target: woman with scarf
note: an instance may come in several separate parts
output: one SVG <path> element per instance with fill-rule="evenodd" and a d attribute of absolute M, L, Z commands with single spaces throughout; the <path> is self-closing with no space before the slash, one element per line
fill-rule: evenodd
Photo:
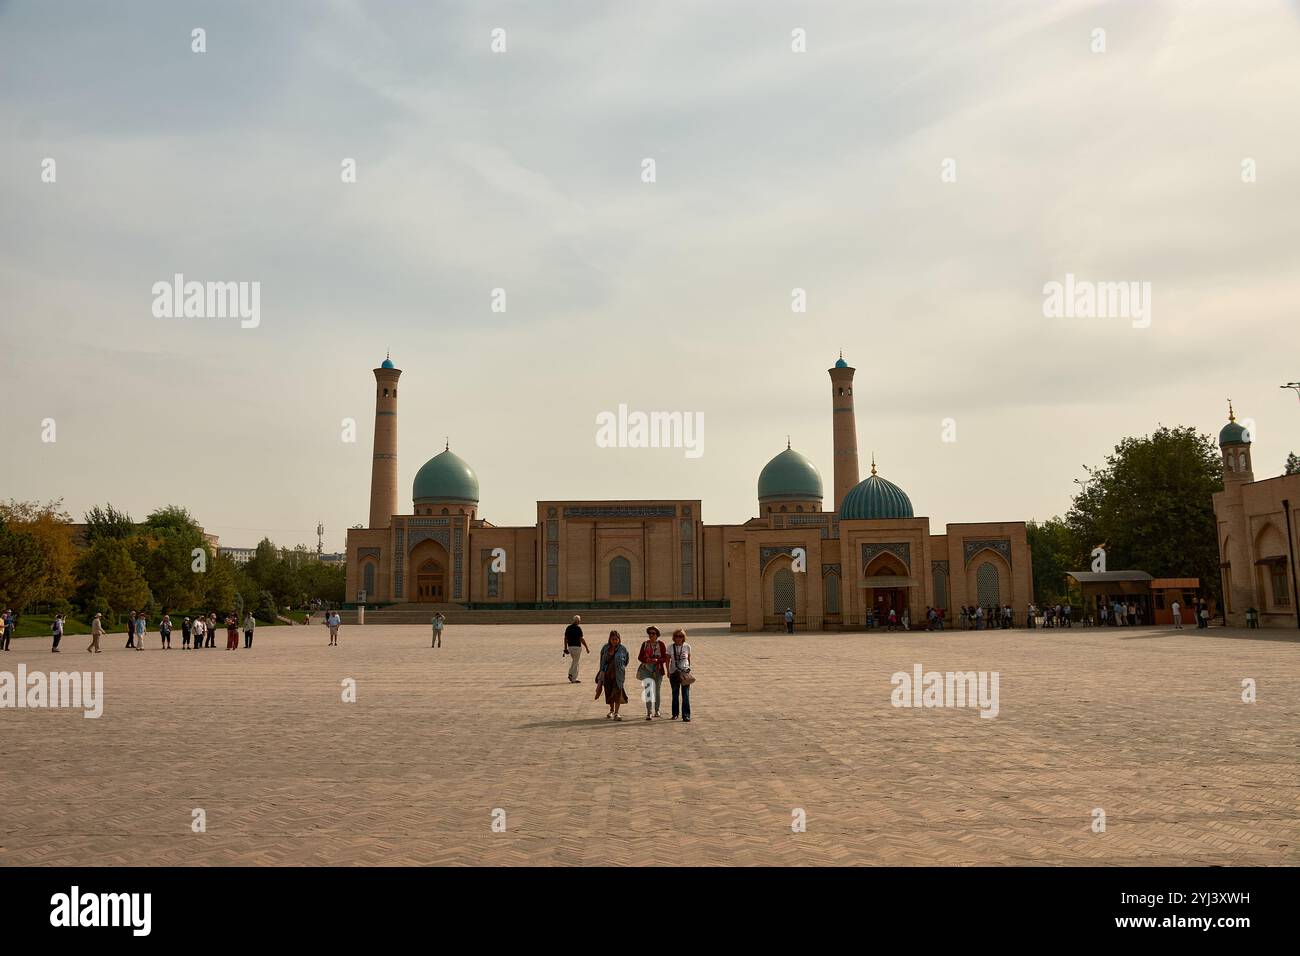
<path fill-rule="evenodd" d="M 621 705 L 628 702 L 628 697 L 624 689 L 625 671 L 630 658 L 627 648 L 622 646 L 620 633 L 614 629 L 610 634 L 607 644 L 602 647 L 600 655 L 600 671 L 597 679 L 603 688 L 606 702 L 610 708 L 607 719 L 622 721 L 619 711 Z"/>

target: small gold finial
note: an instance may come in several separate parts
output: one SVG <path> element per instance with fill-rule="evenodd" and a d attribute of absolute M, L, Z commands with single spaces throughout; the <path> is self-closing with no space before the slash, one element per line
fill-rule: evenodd
<path fill-rule="evenodd" d="M 871 473 L 873 476 L 877 475 L 877 471 L 874 456 L 874 452 L 872 452 L 871 457 Z"/>
<path fill-rule="evenodd" d="M 1228 400 L 1230 416 L 1230 422 L 1235 422 L 1235 415 L 1230 397 Z"/>

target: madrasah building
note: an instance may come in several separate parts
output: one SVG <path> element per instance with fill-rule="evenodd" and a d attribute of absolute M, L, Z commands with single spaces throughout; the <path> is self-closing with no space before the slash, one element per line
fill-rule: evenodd
<path fill-rule="evenodd" d="M 923 626 L 925 608 L 1010 604 L 1021 612 L 1032 599 L 1031 563 L 1024 521 L 949 524 L 937 535 L 901 488 L 879 475 L 873 458 L 870 475 L 860 481 L 853 390 L 854 371 L 841 357 L 829 371 L 834 445 L 833 498 L 827 510 L 822 477 L 814 463 L 788 445 L 757 474 L 757 515 L 739 526 L 705 524 L 700 499 L 537 501 L 535 524 L 514 527 L 496 526 L 480 515 L 480 486 L 474 470 L 447 447 L 420 467 L 412 485 L 410 510 L 399 512 L 397 474 L 397 387 L 401 373 L 388 358 L 376 370 L 376 411 L 368 527 L 348 530 L 346 592 L 360 604 L 464 608 L 729 607 L 732 630 L 749 631 L 780 628 L 787 607 L 803 629 L 863 629 L 870 608 L 878 620 L 891 609 L 909 612 L 913 626 Z M 494 571 L 494 561 L 504 552 L 507 572 Z"/>

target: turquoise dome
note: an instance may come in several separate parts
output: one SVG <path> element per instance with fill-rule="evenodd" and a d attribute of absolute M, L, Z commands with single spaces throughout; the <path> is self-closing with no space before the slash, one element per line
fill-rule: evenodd
<path fill-rule="evenodd" d="M 381 368 L 386 369 L 394 369 L 395 366 L 390 357 L 386 357 L 386 358 L 381 364 Z"/>
<path fill-rule="evenodd" d="M 913 506 L 907 494 L 893 483 L 876 475 L 873 470 L 872 475 L 858 484 L 845 495 L 840 510 L 840 520 L 883 519 L 914 518 Z"/>
<path fill-rule="evenodd" d="M 1219 445 L 1236 444 L 1250 444 L 1250 439 L 1248 430 L 1234 420 L 1224 426 L 1219 433 Z"/>
<path fill-rule="evenodd" d="M 843 359 L 842 352 L 840 356 L 837 360 L 834 365 L 835 368 L 844 368 L 848 367 L 847 362 Z"/>
<path fill-rule="evenodd" d="M 479 498 L 479 482 L 472 468 L 462 459 L 448 449 L 426 462 L 419 470 L 414 480 L 412 497 L 415 502 L 461 502 L 478 504 Z"/>
<path fill-rule="evenodd" d="M 814 499 L 820 501 L 823 497 L 823 483 L 819 471 L 809 459 L 788 447 L 764 466 L 758 479 L 758 497 L 760 502 L 779 500 L 805 500 Z"/>

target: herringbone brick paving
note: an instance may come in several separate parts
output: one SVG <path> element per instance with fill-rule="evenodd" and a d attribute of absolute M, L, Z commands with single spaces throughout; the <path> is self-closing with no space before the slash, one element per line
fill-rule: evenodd
<path fill-rule="evenodd" d="M 546 864 L 1117 864 L 1300 864 L 1300 642 L 1275 632 L 1132 629 L 813 635 L 734 635 L 715 623 L 690 629 L 698 673 L 692 724 L 642 721 L 635 695 L 623 723 L 608 722 L 593 695 L 594 658 L 584 657 L 582 686 L 568 685 L 555 626 L 451 626 L 438 651 L 420 626 L 344 627 L 340 647 L 328 648 L 323 627 L 259 629 L 253 650 L 164 651 L 126 652 L 115 634 L 102 655 L 85 655 L 84 638 L 70 637 L 57 657 L 43 640 L 17 640 L 0 669 L 99 669 L 105 673 L 105 715 L 88 721 L 78 711 L 0 710 L 0 863 L 9 865 Z M 982 720 L 975 709 L 894 709 L 889 676 L 917 663 L 927 670 L 998 670 L 1001 715 Z M 1257 681 L 1258 702 L 1241 701 L 1242 678 Z M 791 832 L 793 808 L 807 812 L 807 833 Z M 357 681 L 357 703 L 341 701 L 343 679 Z M 207 813 L 207 832 L 191 832 L 192 809 Z M 1106 833 L 1090 830 L 1096 806 L 1106 811 Z M 506 811 L 506 832 L 492 832 L 493 808 Z M 636 644 L 641 625 L 620 628 Z"/>

